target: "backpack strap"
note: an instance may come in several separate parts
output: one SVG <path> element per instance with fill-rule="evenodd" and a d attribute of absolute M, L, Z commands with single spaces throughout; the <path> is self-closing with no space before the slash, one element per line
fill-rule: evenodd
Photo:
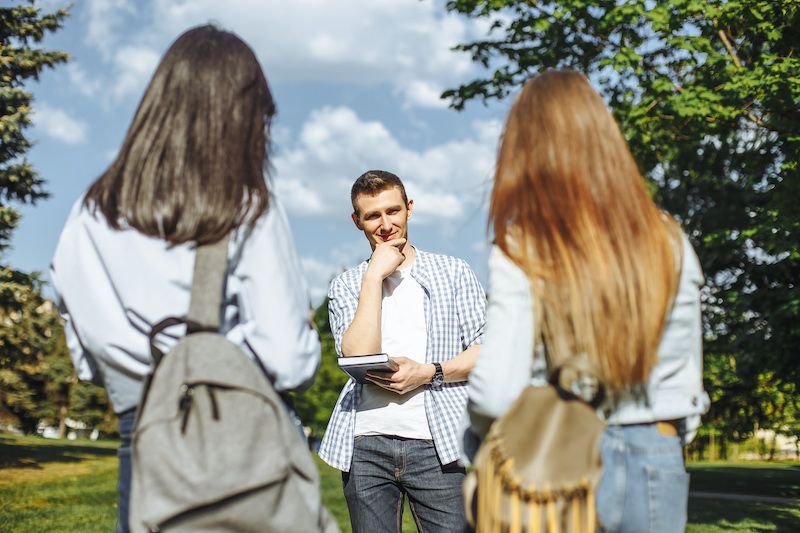
<path fill-rule="evenodd" d="M 176 317 L 167 317 L 154 325 L 148 336 L 151 355 L 154 362 L 157 366 L 164 354 L 155 344 L 155 337 L 167 328 L 180 324 L 187 324 L 187 334 L 203 331 L 219 332 L 222 301 L 225 287 L 227 269 L 227 254 L 230 238 L 230 234 L 216 242 L 198 246 L 195 258 L 189 309 L 186 318 Z"/>
<path fill-rule="evenodd" d="M 193 333 L 199 331 L 218 331 L 220 327 L 221 308 L 227 272 L 227 254 L 230 237 L 226 236 L 214 243 L 199 246 L 196 253 L 189 310 L 187 314 L 187 333 Z"/>

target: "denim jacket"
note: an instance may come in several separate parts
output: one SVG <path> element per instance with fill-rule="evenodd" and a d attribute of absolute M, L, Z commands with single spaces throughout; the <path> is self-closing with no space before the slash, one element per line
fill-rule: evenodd
<path fill-rule="evenodd" d="M 687 238 L 683 236 L 683 260 L 679 286 L 673 307 L 667 319 L 658 351 L 658 360 L 641 391 L 623 390 L 599 407 L 598 415 L 610 424 L 627 424 L 650 423 L 661 420 L 680 420 L 685 443 L 693 438 L 700 423 L 700 415 L 706 412 L 710 403 L 702 383 L 702 330 L 699 292 L 703 277 L 698 259 Z M 530 284 L 527 275 L 495 246 L 490 257 L 489 299 L 484 344 L 469 381 L 468 394 L 469 398 L 468 423 L 471 433 L 482 439 L 493 420 L 503 415 L 528 384 L 542 385 L 546 383 L 546 365 L 542 356 L 534 356 L 533 326 L 534 322 Z M 465 435 L 464 447 L 469 455 L 470 438 Z"/>

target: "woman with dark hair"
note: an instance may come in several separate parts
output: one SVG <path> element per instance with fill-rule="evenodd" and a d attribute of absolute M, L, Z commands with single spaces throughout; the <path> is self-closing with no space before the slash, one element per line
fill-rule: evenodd
<path fill-rule="evenodd" d="M 152 370 L 148 336 L 153 326 L 167 316 L 185 317 L 189 306 L 196 246 L 230 236 L 226 288 L 223 301 L 221 333 L 252 356 L 270 378 L 276 390 L 282 393 L 309 386 L 318 367 L 320 348 L 317 332 L 310 325 L 306 285 L 284 210 L 269 191 L 263 174 L 268 162 L 269 126 L 276 109 L 265 76 L 252 50 L 237 36 L 208 25 L 188 30 L 175 41 L 163 57 L 148 86 L 116 158 L 72 208 L 53 258 L 51 275 L 66 322 L 67 341 L 80 378 L 103 384 L 121 423 L 118 530 L 126 530 L 130 479 L 130 436 L 144 378 Z M 182 325 L 158 334 L 156 341 L 165 353 L 183 334 Z"/>
<path fill-rule="evenodd" d="M 595 369 L 607 392 L 597 414 L 607 422 L 600 448 L 604 469 L 597 493 L 597 515 L 605 531 L 684 531 L 689 480 L 683 463 L 682 446 L 692 438 L 709 403 L 702 386 L 702 336 L 699 289 L 704 279 L 695 253 L 676 222 L 653 204 L 626 142 L 599 94 L 582 74 L 571 71 L 548 71 L 528 81 L 510 111 L 500 146 L 490 210 L 490 222 L 497 240 L 490 259 L 490 295 L 484 344 L 469 383 L 469 415 L 472 432 L 483 438 L 491 422 L 504 414 L 527 384 L 545 385 L 546 364 L 542 343 L 551 362 L 559 362 L 583 353 Z"/>

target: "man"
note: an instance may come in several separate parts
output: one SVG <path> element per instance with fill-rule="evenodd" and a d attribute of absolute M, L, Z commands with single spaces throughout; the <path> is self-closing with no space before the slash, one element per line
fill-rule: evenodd
<path fill-rule="evenodd" d="M 477 356 L 484 329 L 485 293 L 470 268 L 462 259 L 423 252 L 410 245 L 407 226 L 413 212 L 413 200 L 408 200 L 401 180 L 390 172 L 375 170 L 361 175 L 352 186 L 353 223 L 364 233 L 373 251 L 370 259 L 334 278 L 329 291 L 329 315 L 337 352 L 341 357 L 387 352 L 400 367 L 393 373 L 371 373 L 367 386 L 349 380 L 340 395 L 321 445 L 320 456 L 325 462 L 343 471 L 344 490 L 354 533 L 400 532 L 403 497 L 407 495 L 419 531 L 464 531 L 467 527 L 461 493 L 464 469 L 456 463 L 459 451 L 457 430 L 467 399 L 465 383 Z"/>

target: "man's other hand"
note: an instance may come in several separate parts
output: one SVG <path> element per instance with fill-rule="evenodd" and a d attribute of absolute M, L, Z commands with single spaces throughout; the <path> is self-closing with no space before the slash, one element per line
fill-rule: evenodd
<path fill-rule="evenodd" d="M 376 372 L 367 372 L 366 379 L 379 386 L 385 389 L 402 395 L 412 391 L 423 385 L 430 383 L 435 370 L 433 365 L 429 364 L 421 364 L 405 357 L 392 357 L 392 360 L 399 366 L 398 370 L 392 373 Z"/>
<path fill-rule="evenodd" d="M 398 238 L 378 244 L 373 251 L 367 271 L 365 276 L 374 276 L 382 281 L 396 270 L 404 261 L 405 257 L 401 250 L 406 242 L 406 238 Z"/>

